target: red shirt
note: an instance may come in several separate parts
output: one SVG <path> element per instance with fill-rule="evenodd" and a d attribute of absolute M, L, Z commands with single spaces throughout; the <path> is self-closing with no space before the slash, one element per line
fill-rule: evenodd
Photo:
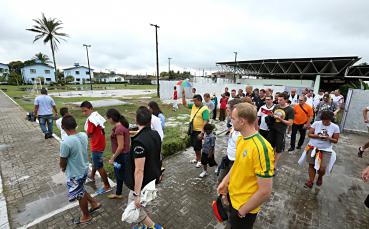
<path fill-rule="evenodd" d="M 178 94 L 176 89 L 174 92 L 173 99 L 176 100 L 178 99 Z"/>
<path fill-rule="evenodd" d="M 102 152 L 105 150 L 106 142 L 105 137 L 102 130 L 103 130 L 101 126 L 96 126 L 92 123 L 89 120 L 88 123 L 87 134 L 92 135 L 90 138 L 90 147 L 92 152 Z"/>
<path fill-rule="evenodd" d="M 225 110 L 227 105 L 228 99 L 229 98 L 221 98 L 220 101 L 220 109 Z"/>

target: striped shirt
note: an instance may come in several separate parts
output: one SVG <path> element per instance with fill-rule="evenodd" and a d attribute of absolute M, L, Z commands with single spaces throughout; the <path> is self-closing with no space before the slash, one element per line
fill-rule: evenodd
<path fill-rule="evenodd" d="M 259 133 L 258 133 L 246 138 L 240 136 L 237 141 L 236 152 L 236 159 L 231 170 L 229 186 L 228 188 L 232 206 L 237 210 L 249 200 L 254 193 L 258 190 L 257 177 L 266 178 L 272 178 L 274 174 L 274 154 L 273 149 L 268 141 L 263 138 Z M 260 206 L 249 212 L 252 213 L 256 213 L 260 210 Z"/>

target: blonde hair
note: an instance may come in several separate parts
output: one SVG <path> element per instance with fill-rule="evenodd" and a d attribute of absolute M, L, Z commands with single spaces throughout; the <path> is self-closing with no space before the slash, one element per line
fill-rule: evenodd
<path fill-rule="evenodd" d="M 244 103 L 248 103 L 253 105 L 252 99 L 249 97 L 243 97 L 242 99 L 241 97 L 241 102 Z"/>
<path fill-rule="evenodd" d="M 256 107 L 253 105 L 249 103 L 242 103 L 235 105 L 235 109 L 237 109 L 237 113 L 238 117 L 245 119 L 249 124 L 254 124 L 257 118 L 257 114 Z"/>

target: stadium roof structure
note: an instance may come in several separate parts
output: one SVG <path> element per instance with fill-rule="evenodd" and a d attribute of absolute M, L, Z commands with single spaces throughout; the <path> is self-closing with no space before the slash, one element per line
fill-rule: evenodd
<path fill-rule="evenodd" d="M 281 79 L 285 78 L 296 79 L 314 79 L 318 74 L 323 78 L 345 78 L 347 73 L 351 73 L 350 70 L 356 72 L 360 71 L 351 66 L 361 59 L 359 56 L 347 56 L 345 57 L 325 57 L 303 58 L 266 59 L 225 62 L 217 62 L 216 64 L 220 67 L 222 71 L 230 71 L 240 75 L 255 76 L 259 76 L 265 78 L 277 78 Z"/>
<path fill-rule="evenodd" d="M 346 69 L 346 72 L 345 77 L 350 78 L 356 78 L 365 79 L 369 79 L 369 65 L 359 65 L 355 66 L 351 66 Z"/>

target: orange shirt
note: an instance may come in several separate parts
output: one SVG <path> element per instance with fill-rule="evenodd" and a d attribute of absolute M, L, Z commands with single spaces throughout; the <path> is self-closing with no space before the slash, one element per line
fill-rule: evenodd
<path fill-rule="evenodd" d="M 313 110 L 311 106 L 305 103 L 303 106 L 303 107 L 306 112 L 306 114 L 303 110 L 299 104 L 295 104 L 294 107 L 295 116 L 294 119 L 294 124 L 299 125 L 304 124 L 308 121 L 310 117 L 313 117 L 314 113 L 313 114 Z"/>

